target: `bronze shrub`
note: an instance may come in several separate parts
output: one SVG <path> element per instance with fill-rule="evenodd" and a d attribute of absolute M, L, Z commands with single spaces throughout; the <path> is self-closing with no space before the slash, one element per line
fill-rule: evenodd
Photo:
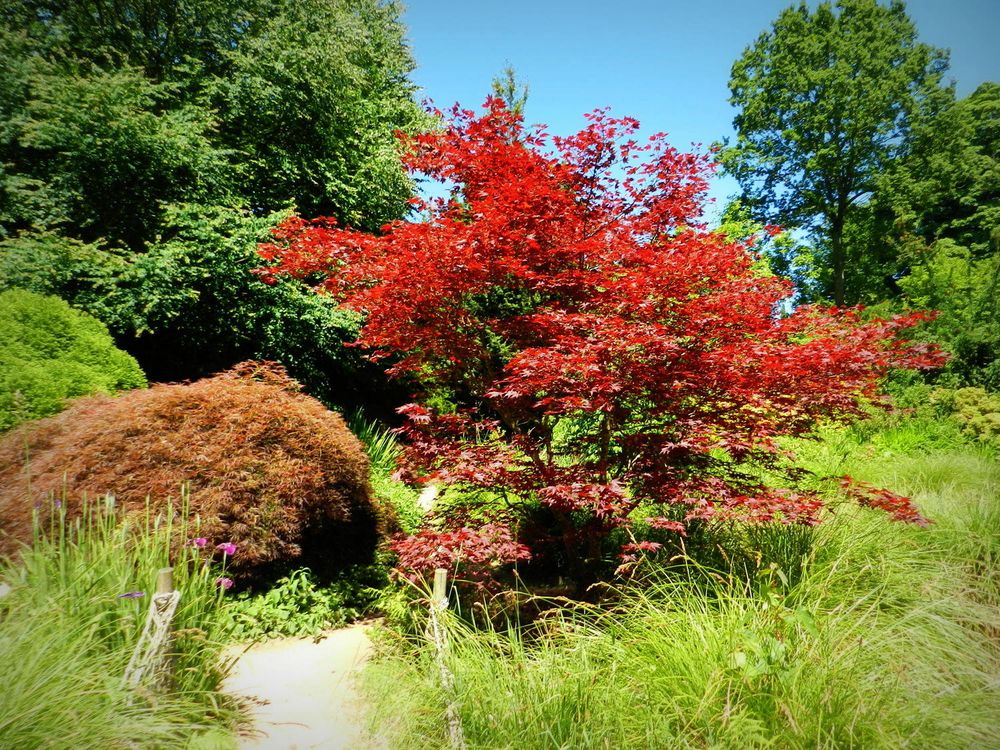
<path fill-rule="evenodd" d="M 369 560 L 380 537 L 381 515 L 370 492 L 368 458 L 341 418 L 304 393 L 278 364 L 246 361 L 221 374 L 188 384 L 160 384 L 117 397 L 97 396 L 79 399 L 59 415 L 25 425 L 0 438 L 0 552 L 9 553 L 31 538 L 32 507 L 64 496 L 70 513 L 79 509 L 82 498 L 113 493 L 125 511 L 145 511 L 148 497 L 154 510 L 162 510 L 169 498 L 177 499 L 182 481 L 190 482 L 190 514 L 200 516 L 200 535 L 211 543 L 234 542 L 239 548 L 229 567 L 237 574 L 255 577 L 281 571 L 292 565 L 308 565 L 323 577 L 345 565 Z"/>

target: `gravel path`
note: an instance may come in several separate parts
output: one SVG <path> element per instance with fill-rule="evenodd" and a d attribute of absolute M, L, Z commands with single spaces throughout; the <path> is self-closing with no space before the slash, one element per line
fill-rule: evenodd
<path fill-rule="evenodd" d="M 354 677 L 370 655 L 371 647 L 364 624 L 329 632 L 318 644 L 311 639 L 277 639 L 255 645 L 242 655 L 225 683 L 226 692 L 251 699 L 254 734 L 240 738 L 239 750 L 381 750 L 365 733 L 362 702 L 354 685 Z"/>

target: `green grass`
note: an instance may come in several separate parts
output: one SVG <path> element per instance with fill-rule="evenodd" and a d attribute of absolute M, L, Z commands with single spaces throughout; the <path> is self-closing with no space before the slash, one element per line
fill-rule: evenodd
<path fill-rule="evenodd" d="M 375 495 L 391 508 L 402 531 L 406 533 L 413 533 L 421 524 L 423 513 L 418 504 L 419 492 L 411 487 L 392 478 L 397 466 L 397 459 L 402 455 L 402 450 L 392 433 L 375 420 L 367 420 L 359 410 L 345 418 L 349 428 L 364 445 L 371 463 L 371 471 L 370 478 Z"/>
<path fill-rule="evenodd" d="M 694 563 L 651 571 L 642 585 L 630 585 L 613 611 L 563 609 L 529 628 L 492 631 L 450 620 L 450 657 L 465 732 L 470 748 L 811 748 L 933 748 L 940 750 L 1000 747 L 1000 597 L 997 593 L 1000 471 L 992 454 L 967 448 L 947 437 L 931 441 L 930 452 L 912 434 L 929 428 L 903 424 L 873 431 L 829 431 L 822 442 L 797 445 L 804 462 L 821 473 L 847 474 L 912 496 L 934 524 L 925 529 L 894 524 L 879 512 L 840 504 L 829 521 L 813 531 L 775 529 L 742 535 L 737 545 L 758 553 L 757 566 L 733 566 L 741 575 L 715 573 Z M 376 706 L 372 722 L 394 748 L 447 748 L 445 703 L 428 648 L 418 641 L 388 638 L 383 657 L 367 670 L 367 688 Z"/>
<path fill-rule="evenodd" d="M 104 502 L 89 504 L 80 520 L 70 521 L 60 507 L 44 523 L 48 533 L 39 536 L 20 561 L 4 561 L 0 576 L 13 590 L 0 600 L 0 748 L 183 748 L 200 746 L 203 739 L 235 726 L 238 710 L 218 692 L 226 666 L 221 657 L 223 635 L 216 625 L 222 590 L 215 582 L 219 570 L 204 565 L 204 552 L 189 546 L 171 556 L 171 541 L 197 535 L 182 517 L 150 517 L 122 521 Z M 173 623 L 175 635 L 170 651 L 172 678 L 164 688 L 143 685 L 133 693 L 122 687 L 123 674 L 144 623 L 158 569 L 173 564 L 175 586 L 182 594 Z M 119 598 L 122 593 L 144 591 L 142 598 Z"/>

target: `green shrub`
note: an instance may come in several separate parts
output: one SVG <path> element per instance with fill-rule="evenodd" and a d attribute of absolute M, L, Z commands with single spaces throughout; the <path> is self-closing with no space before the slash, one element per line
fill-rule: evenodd
<path fill-rule="evenodd" d="M 145 377 L 133 357 L 116 348 L 105 326 L 90 315 L 74 309 L 62 300 L 22 290 L 8 290 L 0 294 L 0 430 L 5 430 L 22 421 L 51 415 L 61 410 L 67 399 L 95 393 L 108 393 L 145 386 Z"/>
<path fill-rule="evenodd" d="M 980 387 L 967 387 L 955 390 L 943 389 L 936 389 L 930 394 L 931 400 L 947 413 L 951 414 L 961 426 L 964 433 L 974 440 L 984 444 L 1000 447 L 1000 395 L 990 393 Z"/>
<path fill-rule="evenodd" d="M 381 565 L 353 566 L 330 585 L 320 586 L 309 569 L 301 568 L 293 571 L 263 593 L 244 592 L 229 601 L 225 614 L 233 640 L 253 640 L 272 637 L 306 636 L 315 637 L 325 630 L 340 627 L 361 617 L 388 583 L 387 569 Z"/>

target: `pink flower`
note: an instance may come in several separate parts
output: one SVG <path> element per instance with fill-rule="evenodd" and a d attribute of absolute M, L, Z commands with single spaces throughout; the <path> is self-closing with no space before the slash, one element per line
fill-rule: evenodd
<path fill-rule="evenodd" d="M 207 544 L 207 539 L 203 537 L 199 537 L 188 540 L 185 546 L 192 546 L 198 548 L 204 548 Z"/>
<path fill-rule="evenodd" d="M 221 587 L 222 589 L 227 590 L 231 588 L 234 584 L 233 580 L 227 577 L 220 577 L 215 580 L 216 585 Z"/>
<path fill-rule="evenodd" d="M 237 550 L 237 546 L 230 542 L 224 542 L 226 543 L 221 543 L 216 546 L 216 549 L 222 551 L 224 555 L 231 556 L 235 555 Z"/>

